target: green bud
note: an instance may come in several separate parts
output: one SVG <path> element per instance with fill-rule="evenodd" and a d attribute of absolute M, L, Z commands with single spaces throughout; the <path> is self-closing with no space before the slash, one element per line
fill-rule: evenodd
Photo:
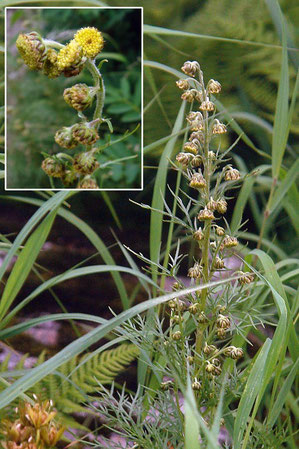
<path fill-rule="evenodd" d="M 91 145 L 95 143 L 99 138 L 96 129 L 90 126 L 86 123 L 77 123 L 79 124 L 75 124 L 72 128 L 72 135 L 75 140 L 79 143 L 83 144 L 84 145 Z"/>
<path fill-rule="evenodd" d="M 62 147 L 67 149 L 71 149 L 75 148 L 78 144 L 77 140 L 73 137 L 72 128 L 74 127 L 64 127 L 57 131 L 55 135 L 55 139 L 56 143 Z"/>
<path fill-rule="evenodd" d="M 93 99 L 94 95 L 92 93 L 92 89 L 85 84 L 77 84 L 69 88 L 65 89 L 63 94 L 65 102 L 78 111 L 82 111 L 86 109 L 91 106 Z"/>
<path fill-rule="evenodd" d="M 64 165 L 59 161 L 51 157 L 47 157 L 49 158 L 44 159 L 42 163 L 41 167 L 43 170 L 48 176 L 60 178 L 62 177 L 65 171 Z"/>

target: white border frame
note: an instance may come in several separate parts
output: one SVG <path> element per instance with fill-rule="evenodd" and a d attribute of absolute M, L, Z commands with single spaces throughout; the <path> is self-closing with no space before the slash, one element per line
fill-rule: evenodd
<path fill-rule="evenodd" d="M 7 191 L 74 191 L 79 192 L 90 191 L 94 192 L 99 191 L 142 191 L 144 187 L 144 164 L 143 141 L 143 64 L 144 56 L 143 54 L 144 50 L 143 29 L 144 23 L 143 6 L 137 6 L 111 7 L 107 6 L 97 7 L 90 6 L 82 7 L 56 7 L 52 7 L 16 6 L 14 7 L 5 7 L 5 13 L 4 36 L 5 40 L 4 47 L 5 51 L 4 70 L 5 77 L 4 78 L 4 122 L 5 126 L 4 139 L 4 147 L 5 175 L 4 190 Z M 141 188 L 111 188 L 87 189 L 63 188 L 59 189 L 45 188 L 37 189 L 39 188 L 7 188 L 7 178 L 6 174 L 7 168 L 7 113 L 7 47 L 6 49 L 7 41 L 7 10 L 12 10 L 15 9 L 91 9 L 95 9 L 99 10 L 104 9 L 137 9 L 141 10 L 141 145 L 140 149 L 141 153 Z"/>

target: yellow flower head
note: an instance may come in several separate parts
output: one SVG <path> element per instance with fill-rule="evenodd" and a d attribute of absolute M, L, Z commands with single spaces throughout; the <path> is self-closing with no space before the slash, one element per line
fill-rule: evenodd
<path fill-rule="evenodd" d="M 81 47 L 78 42 L 74 41 L 76 40 L 71 40 L 70 43 L 61 49 L 57 57 L 57 63 L 58 69 L 62 71 L 71 67 L 74 67 L 80 64 L 82 60 L 83 54 L 82 48 Z"/>
<path fill-rule="evenodd" d="M 94 58 L 102 49 L 104 45 L 104 40 L 100 31 L 93 27 L 86 27 L 80 29 L 74 36 L 75 41 L 81 46 L 83 50 L 83 54 L 89 58 Z"/>
<path fill-rule="evenodd" d="M 26 34 L 20 34 L 17 39 L 16 44 L 18 50 L 20 54 L 24 61 L 30 69 L 35 70 L 41 70 L 43 65 L 44 60 L 46 56 L 46 51 L 45 46 L 41 37 L 37 32 L 33 32 Z"/>

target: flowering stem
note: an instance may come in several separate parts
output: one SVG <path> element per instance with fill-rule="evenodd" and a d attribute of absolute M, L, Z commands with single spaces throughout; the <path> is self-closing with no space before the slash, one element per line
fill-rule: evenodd
<path fill-rule="evenodd" d="M 209 135 L 208 112 L 203 110 L 204 126 L 204 175 L 206 183 L 205 192 L 205 205 L 209 202 L 210 189 L 210 173 L 209 150 Z M 210 221 L 206 221 L 204 227 L 204 238 L 202 248 L 202 253 L 201 264 L 203 268 L 202 277 L 204 283 L 208 283 L 209 279 L 209 257 L 210 237 L 210 233 L 211 225 Z M 197 329 L 196 338 L 195 350 L 197 355 L 201 352 L 203 340 L 203 334 L 207 324 L 200 324 Z M 206 288 L 201 291 L 200 309 L 203 313 L 206 306 L 206 302 L 208 289 Z M 203 76 L 201 71 L 199 71 L 199 78 L 202 90 L 204 102 L 207 100 L 207 93 L 204 84 Z"/>

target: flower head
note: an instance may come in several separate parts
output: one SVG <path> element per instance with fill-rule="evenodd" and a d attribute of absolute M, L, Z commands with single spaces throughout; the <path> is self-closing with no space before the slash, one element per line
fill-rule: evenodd
<path fill-rule="evenodd" d="M 93 27 L 86 27 L 80 29 L 74 36 L 75 41 L 82 47 L 84 56 L 91 58 L 95 58 L 96 55 L 101 52 L 104 45 L 104 40 L 100 31 Z"/>
<path fill-rule="evenodd" d="M 91 174 L 99 167 L 99 164 L 91 152 L 82 152 L 77 155 L 74 160 L 73 167 L 75 172 L 79 173 L 84 175 Z"/>
<path fill-rule="evenodd" d="M 77 84 L 69 88 L 65 89 L 63 94 L 65 102 L 78 111 L 82 111 L 91 106 L 93 100 L 93 96 L 91 92 L 93 88 L 89 88 L 86 84 Z"/>
<path fill-rule="evenodd" d="M 64 71 L 62 70 L 67 70 L 79 66 L 82 61 L 83 56 L 83 52 L 82 48 L 79 43 L 75 40 L 71 40 L 70 43 L 61 49 L 57 57 L 57 65 L 59 70 Z"/>
<path fill-rule="evenodd" d="M 97 183 L 94 179 L 89 176 L 86 176 L 78 185 L 77 187 L 80 189 L 98 189 L 98 187 Z"/>
<path fill-rule="evenodd" d="M 55 177 L 59 178 L 63 176 L 65 170 L 63 164 L 59 161 L 51 157 L 47 157 L 47 158 L 43 160 L 41 167 L 43 170 L 48 176 Z"/>
<path fill-rule="evenodd" d="M 41 70 L 46 56 L 46 49 L 43 41 L 40 35 L 36 32 L 32 32 L 27 34 L 20 34 L 17 39 L 16 44 L 18 50 L 22 58 L 28 67 L 32 70 Z"/>

